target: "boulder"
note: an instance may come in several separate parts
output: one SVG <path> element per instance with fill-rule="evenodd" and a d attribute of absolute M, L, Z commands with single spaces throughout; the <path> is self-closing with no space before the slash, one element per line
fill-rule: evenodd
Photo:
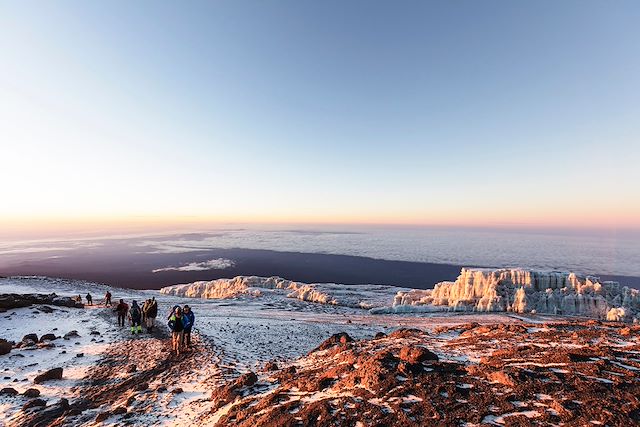
<path fill-rule="evenodd" d="M 63 368 L 53 368 L 39 375 L 34 378 L 34 383 L 39 384 L 46 381 L 53 380 L 57 380 L 62 379 L 63 372 Z"/>
<path fill-rule="evenodd" d="M 5 388 L 0 389 L 0 395 L 5 395 L 14 396 L 19 394 L 18 391 L 13 388 L 9 387 L 5 387 Z"/>
<path fill-rule="evenodd" d="M 0 355 L 8 354 L 11 350 L 13 346 L 13 343 L 3 339 L 0 339 Z"/>
<path fill-rule="evenodd" d="M 38 389 L 34 388 L 28 388 L 23 394 L 23 396 L 30 398 L 35 398 L 39 397 L 41 393 L 40 392 Z"/>
<path fill-rule="evenodd" d="M 66 340 L 72 339 L 70 338 L 74 337 L 80 337 L 80 336 L 76 330 L 73 330 L 67 333 L 62 337 Z"/>
<path fill-rule="evenodd" d="M 511 387 L 515 386 L 515 381 L 510 375 L 503 371 L 495 371 L 487 375 L 487 377 L 490 381 L 499 383 L 505 386 Z"/>
<path fill-rule="evenodd" d="M 334 334 L 330 337 L 321 343 L 318 347 L 311 351 L 311 353 L 328 349 L 334 346 L 339 345 L 345 345 L 350 342 L 353 342 L 353 340 L 346 332 L 343 332 Z"/>
<path fill-rule="evenodd" d="M 126 370 L 127 373 L 133 373 L 137 371 L 137 366 L 134 364 L 129 364 Z"/>
<path fill-rule="evenodd" d="M 50 341 L 55 340 L 58 338 L 54 335 L 56 334 L 48 333 L 50 334 L 45 334 L 42 336 L 40 338 L 39 342 Z"/>
<path fill-rule="evenodd" d="M 170 392 L 173 394 L 180 394 L 184 392 L 182 388 L 178 387 L 174 389 Z"/>
<path fill-rule="evenodd" d="M 26 343 L 30 341 L 35 343 L 39 341 L 38 336 L 37 334 L 33 333 L 32 333 L 24 336 L 23 335 L 22 342 L 25 343 Z"/>
<path fill-rule="evenodd" d="M 278 366 L 276 362 L 274 361 L 270 361 L 264 364 L 264 371 L 267 372 L 274 371 L 278 370 Z"/>
<path fill-rule="evenodd" d="M 399 358 L 403 361 L 413 364 L 421 363 L 427 361 L 438 361 L 439 359 L 437 355 L 426 348 L 421 346 L 403 346 L 400 351 Z"/>
<path fill-rule="evenodd" d="M 39 407 L 45 407 L 47 402 L 42 399 L 38 398 L 30 400 L 23 405 L 22 409 L 25 410 L 30 408 Z"/>

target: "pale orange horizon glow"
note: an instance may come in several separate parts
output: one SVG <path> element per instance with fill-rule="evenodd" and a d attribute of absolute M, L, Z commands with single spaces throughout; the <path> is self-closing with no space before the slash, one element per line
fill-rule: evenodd
<path fill-rule="evenodd" d="M 101 216 L 95 215 L 73 216 L 56 215 L 52 216 L 40 216 L 0 217 L 0 239 L 21 240 L 25 239 L 54 237 L 97 236 L 116 234 L 142 234 L 204 230 L 211 228 L 239 225 L 258 226 L 281 226 L 290 225 L 321 226 L 416 226 L 441 227 L 508 228 L 582 229 L 607 230 L 640 229 L 639 212 L 629 211 L 625 214 L 612 215 L 608 212 L 599 211 L 594 209 L 577 216 L 575 212 L 553 213 L 532 212 L 526 213 L 505 210 L 499 214 L 488 210 L 471 212 L 442 211 L 421 215 L 416 214 L 396 215 L 373 214 L 365 216 L 360 213 L 344 213 L 340 215 L 332 215 L 325 213 L 310 213 L 298 216 L 278 214 L 268 215 L 253 214 L 235 215 L 123 215 Z"/>

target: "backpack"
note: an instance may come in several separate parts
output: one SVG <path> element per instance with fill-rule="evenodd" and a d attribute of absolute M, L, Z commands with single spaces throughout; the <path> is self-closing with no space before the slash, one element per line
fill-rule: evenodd
<path fill-rule="evenodd" d="M 130 313 L 132 318 L 135 318 L 140 317 L 140 311 L 138 307 L 132 307 Z"/>

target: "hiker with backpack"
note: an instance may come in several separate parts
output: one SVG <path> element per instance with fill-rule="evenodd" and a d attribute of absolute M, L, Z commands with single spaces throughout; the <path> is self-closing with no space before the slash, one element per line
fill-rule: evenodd
<path fill-rule="evenodd" d="M 134 300 L 131 307 L 129 311 L 129 315 L 131 323 L 131 333 L 133 334 L 142 333 L 141 320 L 141 314 L 142 316 L 141 310 L 136 301 Z"/>
<path fill-rule="evenodd" d="M 183 311 L 183 315 L 186 321 L 184 328 L 184 343 L 187 348 L 191 348 L 191 332 L 193 325 L 195 321 L 195 316 L 193 312 L 189 306 L 185 304 Z"/>
<path fill-rule="evenodd" d="M 172 333 L 172 353 L 174 350 L 176 355 L 179 355 L 182 348 L 182 344 L 183 340 L 185 320 L 181 308 L 178 306 L 173 313 L 169 318 L 168 325 Z"/>
<path fill-rule="evenodd" d="M 125 303 L 123 299 L 120 299 L 120 301 L 115 310 L 117 312 L 118 322 L 118 326 L 123 327 L 125 326 L 125 320 L 127 313 L 129 309 L 128 305 Z"/>
<path fill-rule="evenodd" d="M 157 316 L 158 310 L 157 303 L 154 296 L 149 302 L 147 306 L 146 315 L 146 323 L 147 333 L 151 333 L 153 329 L 155 320 Z"/>

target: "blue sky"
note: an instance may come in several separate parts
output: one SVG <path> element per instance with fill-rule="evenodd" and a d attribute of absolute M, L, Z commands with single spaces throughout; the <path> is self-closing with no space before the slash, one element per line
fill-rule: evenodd
<path fill-rule="evenodd" d="M 4 161 L 0 170 L 2 206 L 0 218 L 11 221 L 96 218 L 102 220 L 153 217 L 169 221 L 191 218 L 249 221 L 320 222 L 361 222 L 496 225 L 574 225 L 594 227 L 640 227 L 640 171 L 640 5 L 636 2 L 512 2 L 508 1 L 404 2 L 213 1 L 209 2 L 0 2 L 0 114 L 0 145 Z"/>

